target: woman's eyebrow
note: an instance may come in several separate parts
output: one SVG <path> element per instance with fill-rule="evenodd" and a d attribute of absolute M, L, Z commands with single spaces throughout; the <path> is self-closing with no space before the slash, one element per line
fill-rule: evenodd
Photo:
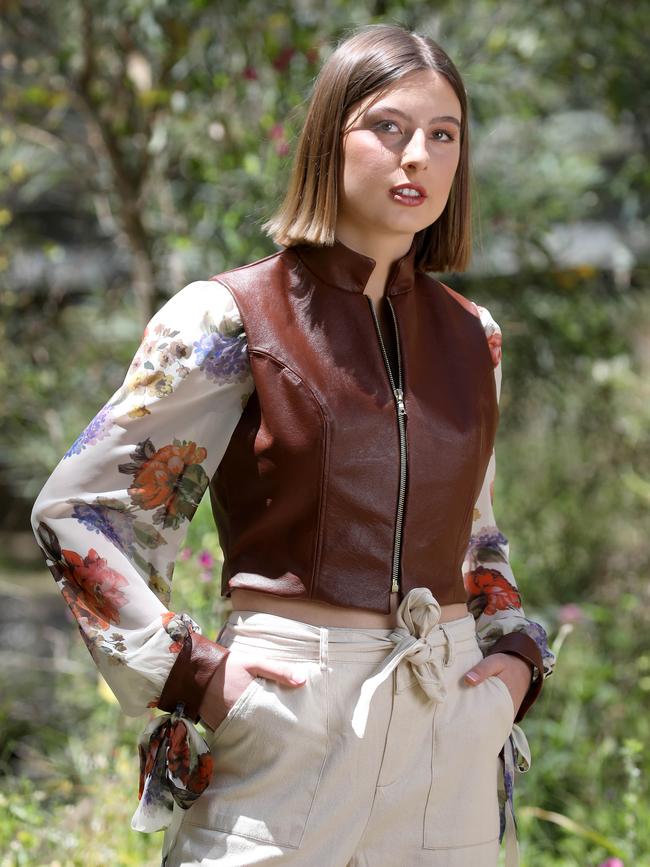
<path fill-rule="evenodd" d="M 394 113 L 408 120 L 412 120 L 409 115 L 399 109 L 387 106 L 382 105 L 378 106 L 374 106 L 368 111 L 381 111 Z M 450 122 L 455 124 L 460 128 L 461 125 L 459 120 L 453 116 L 443 116 L 434 116 L 428 123 L 445 122 Z"/>

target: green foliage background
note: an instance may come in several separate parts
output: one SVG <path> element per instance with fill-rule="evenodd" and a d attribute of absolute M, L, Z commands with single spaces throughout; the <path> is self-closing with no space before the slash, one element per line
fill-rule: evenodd
<path fill-rule="evenodd" d="M 149 315 L 184 284 L 275 251 L 259 228 L 281 197 L 312 81 L 335 42 L 359 24 L 393 22 L 428 34 L 441 41 L 459 65 L 469 91 L 476 191 L 476 265 L 466 274 L 441 277 L 490 311 L 504 331 L 504 361 L 494 512 L 507 537 L 527 613 L 546 627 L 559 661 L 525 727 L 533 755 L 531 771 L 516 780 L 524 867 L 595 867 L 616 856 L 628 867 L 650 865 L 649 737 L 650 617 L 648 510 L 650 503 L 650 311 L 647 230 L 649 124 L 648 4 L 599 0 L 410 2 L 238 3 L 201 0 L 60 0 L 0 0 L 0 330 L 5 351 L 0 355 L 0 488 L 3 498 L 0 597 L 19 620 L 1 620 L 4 665 L 0 677 L 0 865 L 156 865 L 161 839 L 128 830 L 137 792 L 136 738 L 145 721 L 125 718 L 102 685 L 31 538 L 22 557 L 14 540 L 29 534 L 27 512 L 49 472 L 122 379 Z M 173 609 L 189 611 L 215 635 L 228 609 L 218 597 L 219 549 L 206 499 L 187 532 L 188 559 L 177 563 Z M 51 625 L 34 639 L 30 613 L 37 602 L 51 613 Z M 551 232 L 567 235 L 578 228 L 580 243 L 561 258 Z M 197 559 L 206 550 L 218 558 L 210 570 Z"/>

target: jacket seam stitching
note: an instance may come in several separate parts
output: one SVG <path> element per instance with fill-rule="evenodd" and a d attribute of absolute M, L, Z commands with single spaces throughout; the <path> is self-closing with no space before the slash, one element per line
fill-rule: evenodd
<path fill-rule="evenodd" d="M 320 564 L 322 547 L 321 530 L 324 507 L 327 496 L 326 460 L 328 453 L 329 429 L 327 415 L 314 390 L 294 368 L 279 359 L 270 352 L 262 349 L 250 349 L 250 353 L 267 358 L 278 367 L 288 370 L 299 379 L 306 391 L 310 395 L 318 410 L 323 422 L 323 435 L 319 437 L 321 447 L 320 476 L 320 492 L 318 514 L 316 522 L 315 539 L 312 551 L 312 557 L 313 565 L 310 579 L 309 598 L 313 598 L 314 590 L 317 585 L 317 577 Z"/>

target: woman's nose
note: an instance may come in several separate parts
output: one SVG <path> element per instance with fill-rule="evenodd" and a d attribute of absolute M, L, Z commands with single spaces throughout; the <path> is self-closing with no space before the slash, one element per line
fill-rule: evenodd
<path fill-rule="evenodd" d="M 416 129 L 408 141 L 402 153 L 402 163 L 413 163 L 424 164 L 428 160 L 428 156 L 425 144 L 425 137 L 423 129 Z"/>

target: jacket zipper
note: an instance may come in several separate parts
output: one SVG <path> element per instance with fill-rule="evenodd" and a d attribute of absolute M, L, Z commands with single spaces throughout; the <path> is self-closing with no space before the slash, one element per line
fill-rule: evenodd
<path fill-rule="evenodd" d="M 394 396 L 396 404 L 399 433 L 400 455 L 400 480 L 393 554 L 391 592 L 397 592 L 399 588 L 398 576 L 399 572 L 401 540 L 407 470 L 407 449 L 405 427 L 407 413 L 405 407 L 403 389 L 401 356 L 397 321 L 393 307 L 387 295 L 386 300 L 390 308 L 394 324 L 396 338 L 397 356 L 398 384 L 396 388 L 388 357 L 382 336 L 376 312 L 370 296 L 366 295 L 373 317 L 390 383 Z"/>

